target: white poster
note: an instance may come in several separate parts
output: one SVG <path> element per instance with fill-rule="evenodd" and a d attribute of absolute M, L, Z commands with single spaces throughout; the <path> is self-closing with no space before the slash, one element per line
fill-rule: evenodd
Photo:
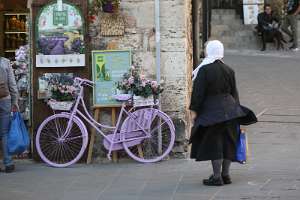
<path fill-rule="evenodd" d="M 247 4 L 245 5 L 250 4 L 264 4 L 264 0 L 243 0 L 243 3 L 244 5 Z"/>
<path fill-rule="evenodd" d="M 259 7 L 256 3 L 256 5 L 243 5 L 244 17 L 244 24 L 248 25 L 251 24 L 257 24 L 257 22 L 258 24 L 257 17 L 259 13 Z"/>
<path fill-rule="evenodd" d="M 243 3 L 244 20 L 244 24 L 257 24 L 257 18 L 258 14 L 264 11 L 264 0 L 244 0 Z"/>

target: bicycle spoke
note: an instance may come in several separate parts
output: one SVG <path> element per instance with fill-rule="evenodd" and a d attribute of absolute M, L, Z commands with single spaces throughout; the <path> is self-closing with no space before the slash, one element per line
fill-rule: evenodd
<path fill-rule="evenodd" d="M 76 152 L 70 151 L 70 147 L 68 145 L 64 144 L 63 143 L 64 151 L 64 157 L 67 158 L 67 161 L 71 160 L 78 154 L 74 153 Z"/>
<path fill-rule="evenodd" d="M 66 141 L 70 141 L 75 140 L 83 137 L 81 136 L 75 136 L 77 137 L 73 137 L 65 139 Z"/>
<path fill-rule="evenodd" d="M 83 153 L 86 147 L 88 138 L 85 136 L 86 130 L 84 126 L 80 120 L 76 117 L 70 122 L 70 115 L 61 113 L 62 114 L 57 114 L 49 118 L 39 127 L 36 140 L 37 148 L 39 154 L 44 161 L 49 164 L 56 167 L 64 167 L 74 163 L 79 160 Z M 68 134 L 65 133 L 68 128 Z M 61 137 L 66 134 L 63 138 Z"/>
<path fill-rule="evenodd" d="M 129 142 L 124 142 L 124 146 L 126 151 L 130 156 L 138 161 L 145 162 L 155 162 L 163 159 L 171 150 L 171 148 L 174 143 L 174 132 L 172 122 L 166 115 L 162 113 L 157 111 L 156 109 L 147 108 L 145 109 L 138 110 L 133 113 L 136 117 L 135 123 L 132 119 L 127 118 L 122 126 L 128 133 L 132 133 L 138 126 L 133 124 L 138 123 L 147 131 L 146 135 L 147 137 L 141 140 L 138 146 L 128 146 L 133 144 Z M 130 138 L 134 139 L 139 137 L 133 134 L 130 136 L 126 132 L 126 139 Z M 148 121 L 150 117 L 139 117 L 144 115 L 146 113 L 152 113 L 152 117 L 150 118 L 151 122 Z M 141 130 L 141 127 L 137 128 Z"/>
<path fill-rule="evenodd" d="M 55 119 L 54 125 L 55 125 L 57 135 L 58 137 L 62 136 L 60 135 L 61 131 L 60 124 L 58 121 L 59 121 L 59 119 Z"/>
<path fill-rule="evenodd" d="M 164 125 L 164 124 L 168 123 L 165 121 L 163 124 L 159 125 L 149 133 L 152 134 L 152 132 L 154 132 Z"/>

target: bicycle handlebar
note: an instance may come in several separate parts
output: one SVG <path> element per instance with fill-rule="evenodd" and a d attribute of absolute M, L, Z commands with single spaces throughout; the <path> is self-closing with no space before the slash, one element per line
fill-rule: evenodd
<path fill-rule="evenodd" d="M 79 77 L 75 77 L 74 81 L 76 85 L 77 82 L 79 84 L 77 85 L 85 84 L 90 85 L 94 85 L 94 82 L 87 79 L 83 79 Z"/>

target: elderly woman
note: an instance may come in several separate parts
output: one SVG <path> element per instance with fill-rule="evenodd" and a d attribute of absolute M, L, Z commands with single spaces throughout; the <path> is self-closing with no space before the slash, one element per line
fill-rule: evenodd
<path fill-rule="evenodd" d="M 8 173 L 13 172 L 15 167 L 14 166 L 11 155 L 9 155 L 7 148 L 7 135 L 9 131 L 9 127 L 11 119 L 11 112 L 15 112 L 19 109 L 18 108 L 17 102 L 18 92 L 14 75 L 8 59 L 0 57 L 0 138 L 2 141 L 3 158 L 3 162 L 5 167 L 5 172 Z"/>
<path fill-rule="evenodd" d="M 240 106 L 234 71 L 222 61 L 224 54 L 224 49 L 223 45 L 220 41 L 214 40 L 207 43 L 205 54 L 205 58 L 201 64 L 193 72 L 193 88 L 190 109 L 194 123 L 190 140 L 192 144 L 191 157 L 197 161 L 204 161 L 211 160 L 213 169 L 213 175 L 203 181 L 204 185 L 220 186 L 224 184 L 231 184 L 231 179 L 229 173 L 230 163 L 236 159 L 236 146 L 239 134 L 238 129 L 239 120 L 245 118 L 250 110 Z"/>

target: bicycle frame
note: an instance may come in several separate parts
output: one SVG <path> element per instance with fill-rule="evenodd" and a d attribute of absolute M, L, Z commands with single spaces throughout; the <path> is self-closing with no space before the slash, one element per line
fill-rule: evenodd
<path fill-rule="evenodd" d="M 114 144 L 126 142 L 128 142 L 139 139 L 143 139 L 151 137 L 151 133 L 143 128 L 135 119 L 133 115 L 131 112 L 126 110 L 126 104 L 124 101 L 122 104 L 121 110 L 119 115 L 118 118 L 116 126 L 107 126 L 95 121 L 88 111 L 85 104 L 83 97 L 84 87 L 83 85 L 86 85 L 92 87 L 93 82 L 87 80 L 79 79 L 77 79 L 80 80 L 79 88 L 80 86 L 80 91 L 76 99 L 75 104 L 69 114 L 71 115 L 65 132 L 61 137 L 62 140 L 68 137 L 70 130 L 72 126 L 72 123 L 74 116 L 80 116 L 94 128 L 95 128 L 96 132 L 101 134 L 110 144 L 110 147 L 107 155 L 108 159 L 111 159 L 111 155 Z M 129 132 L 121 132 L 123 131 L 118 132 L 118 128 L 119 126 L 120 128 L 122 116 L 125 114 L 134 120 L 134 121 L 140 129 L 139 131 L 141 131 L 146 135 L 144 136 L 134 137 L 127 139 L 125 138 L 125 134 Z M 106 136 L 105 133 L 100 130 L 100 128 L 113 129 L 113 135 L 112 139 Z M 78 107 L 80 104 L 83 108 L 84 113 L 79 110 Z M 116 140 L 116 136 L 117 134 L 121 134 L 120 135 L 119 139 Z"/>

